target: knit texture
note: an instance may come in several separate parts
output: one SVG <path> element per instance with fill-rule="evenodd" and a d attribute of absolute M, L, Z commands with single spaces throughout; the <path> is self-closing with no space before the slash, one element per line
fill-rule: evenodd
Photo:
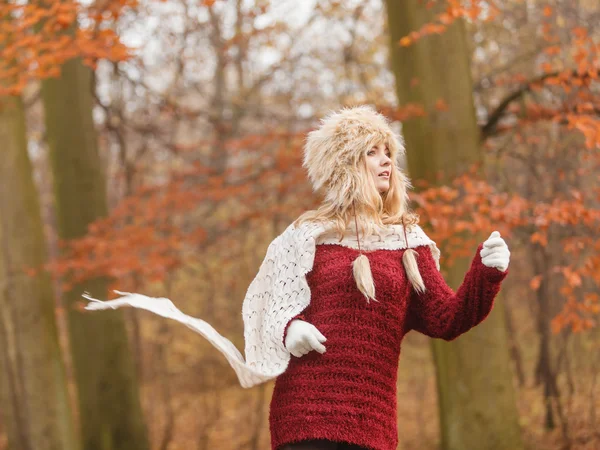
<path fill-rule="evenodd" d="M 306 276 L 313 268 L 317 245 L 322 244 L 334 245 L 336 243 L 352 249 L 359 248 L 356 235 L 351 226 L 346 235 L 341 241 L 333 229 L 326 224 L 305 223 L 297 228 L 292 224 L 269 245 L 266 255 L 257 275 L 248 288 L 242 309 L 244 328 L 246 363 L 244 367 L 232 364 L 243 386 L 248 387 L 275 378 L 285 371 L 292 356 L 285 347 L 284 335 L 291 320 L 303 311 L 311 303 L 311 292 Z M 418 225 L 407 227 L 405 240 L 403 226 L 399 224 L 388 226 L 377 235 L 361 238 L 360 242 L 362 250 L 369 251 L 385 249 L 392 250 L 417 247 L 425 245 L 435 261 L 439 261 L 439 251 L 436 245 Z"/>
<path fill-rule="evenodd" d="M 479 323 L 489 314 L 501 283 L 508 273 L 484 266 L 479 255 L 480 245 L 462 284 L 456 293 L 445 283 L 429 246 L 416 246 L 418 266 L 426 287 L 426 293 L 416 294 L 410 287 L 402 263 L 403 249 L 381 249 L 368 252 L 379 301 L 367 303 L 352 280 L 351 263 L 359 253 L 356 249 L 334 244 L 317 245 L 313 268 L 306 277 L 311 293 L 311 303 L 301 312 L 302 318 L 316 326 L 327 339 L 325 353 L 311 352 L 299 358 L 292 356 L 286 371 L 276 379 L 270 410 L 271 449 L 276 450 L 286 444 L 308 439 L 325 439 L 356 444 L 374 450 L 395 450 L 398 444 L 397 427 L 396 380 L 402 339 L 412 328 L 429 336 L 452 340 Z"/>
<path fill-rule="evenodd" d="M 248 388 L 275 378 L 286 370 L 291 357 L 284 344 L 284 333 L 292 319 L 302 312 L 311 302 L 311 292 L 305 276 L 312 270 L 317 243 L 337 243 L 352 248 L 357 248 L 357 241 L 353 230 L 340 241 L 331 230 L 331 224 L 306 222 L 296 228 L 293 223 L 268 246 L 266 254 L 257 274 L 249 286 L 242 307 L 242 317 L 244 324 L 245 358 L 230 340 L 223 336 L 206 321 L 184 314 L 167 298 L 155 298 L 136 293 L 114 291 L 124 296 L 114 300 L 101 301 L 84 292 L 83 297 L 92 302 L 85 306 L 87 310 L 113 309 L 128 306 L 148 310 L 158 315 L 178 321 L 204 337 L 223 354 L 236 373 L 242 387 Z M 439 261 L 439 252 L 435 243 L 416 225 L 407 228 L 405 241 L 403 225 L 390 225 L 376 235 L 361 238 L 361 248 L 366 251 L 385 249 L 391 250 L 409 248 L 426 245 L 435 261 Z"/>

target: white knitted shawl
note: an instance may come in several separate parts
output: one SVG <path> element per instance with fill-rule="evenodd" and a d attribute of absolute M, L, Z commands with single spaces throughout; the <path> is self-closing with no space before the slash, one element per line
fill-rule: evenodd
<path fill-rule="evenodd" d="M 336 244 L 359 249 L 355 233 L 348 233 L 341 242 L 333 231 L 323 225 L 309 222 L 296 228 L 293 223 L 269 245 L 264 259 L 255 278 L 250 284 L 243 302 L 242 310 L 245 344 L 245 359 L 231 341 L 221 335 L 206 321 L 183 314 L 169 299 L 148 297 L 141 294 L 113 291 L 124 296 L 114 300 L 100 301 L 84 293 L 83 297 L 91 301 L 85 308 L 89 310 L 110 309 L 128 306 L 149 310 L 154 313 L 180 322 L 202 335 L 225 356 L 237 375 L 242 387 L 248 388 L 275 378 L 286 370 L 292 354 L 284 347 L 283 338 L 285 327 L 292 318 L 302 312 L 310 304 L 310 290 L 305 275 L 312 270 L 317 244 Z M 390 225 L 384 231 L 365 239 L 360 239 L 361 249 L 366 252 L 384 249 L 394 250 L 407 248 L 402 225 Z M 418 225 L 407 227 L 408 249 L 424 245 L 429 246 L 439 270 L 439 251 L 434 241 L 428 238 Z"/>

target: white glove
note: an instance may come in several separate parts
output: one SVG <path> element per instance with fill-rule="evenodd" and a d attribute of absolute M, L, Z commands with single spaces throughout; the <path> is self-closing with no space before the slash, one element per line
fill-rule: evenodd
<path fill-rule="evenodd" d="M 483 248 L 480 253 L 482 259 L 482 263 L 488 267 L 494 267 L 503 272 L 505 272 L 508 267 L 510 258 L 510 252 L 506 243 L 500 236 L 499 231 L 493 231 L 488 239 L 483 244 Z"/>
<path fill-rule="evenodd" d="M 326 351 L 325 347 L 321 344 L 327 340 L 316 327 L 308 322 L 298 319 L 293 319 L 288 328 L 285 341 L 285 347 L 291 354 L 299 358 L 312 350 L 315 350 L 322 354 Z"/>

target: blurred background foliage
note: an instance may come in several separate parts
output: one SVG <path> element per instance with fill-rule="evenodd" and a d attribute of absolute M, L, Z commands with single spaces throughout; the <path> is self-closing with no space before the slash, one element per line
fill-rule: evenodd
<path fill-rule="evenodd" d="M 80 295 L 85 290 L 103 299 L 114 289 L 168 297 L 185 313 L 204 319 L 243 350 L 242 300 L 271 240 L 302 212 L 318 205 L 301 165 L 303 139 L 325 113 L 347 105 L 371 104 L 389 117 L 395 130 L 406 137 L 407 156 L 404 165 L 416 188 L 410 196 L 424 228 L 442 249 L 443 272 L 455 289 L 477 244 L 498 228 L 512 250 L 511 271 L 490 319 L 454 343 L 434 343 L 418 333 L 410 333 L 404 341 L 398 376 L 399 449 L 600 449 L 600 360 L 599 301 L 600 266 L 598 165 L 600 144 L 598 70 L 600 4 L 592 0 L 423 1 L 99 0 L 14 0 L 0 4 L 0 287 L 0 449 L 270 449 L 268 411 L 272 382 L 244 391 L 224 359 L 207 342 L 177 324 L 136 310 L 85 313 Z"/>

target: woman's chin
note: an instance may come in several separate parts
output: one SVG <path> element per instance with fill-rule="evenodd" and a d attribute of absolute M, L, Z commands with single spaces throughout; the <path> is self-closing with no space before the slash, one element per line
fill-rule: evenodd
<path fill-rule="evenodd" d="M 389 185 L 385 184 L 387 185 L 382 185 L 378 186 L 378 191 L 381 193 L 379 194 L 383 194 L 389 190 Z"/>

